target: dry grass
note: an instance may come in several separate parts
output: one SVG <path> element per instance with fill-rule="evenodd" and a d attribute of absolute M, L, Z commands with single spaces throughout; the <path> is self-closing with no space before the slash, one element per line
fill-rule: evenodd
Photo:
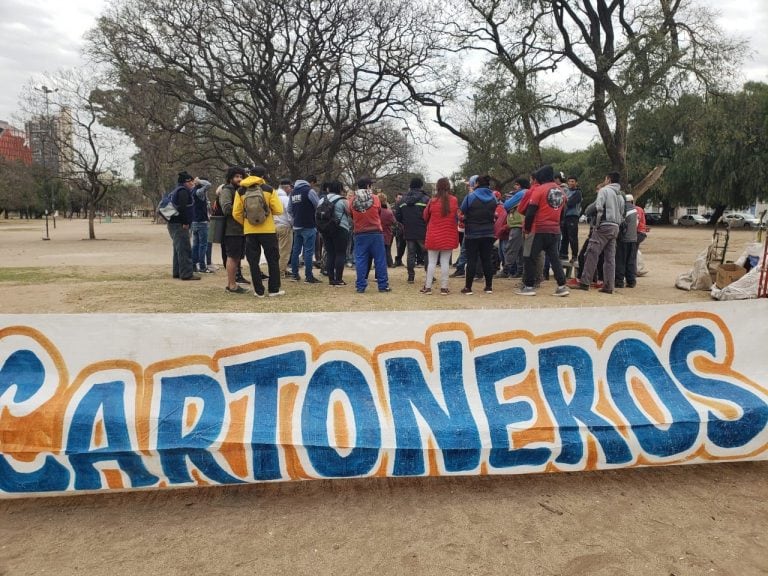
<path fill-rule="evenodd" d="M 405 268 L 390 269 L 391 293 L 379 294 L 373 281 L 365 294 L 357 294 L 354 288 L 354 270 L 346 268 L 345 280 L 350 284 L 343 288 L 332 288 L 327 283 L 312 285 L 284 280 L 282 286 L 287 293 L 285 297 L 257 299 L 252 294 L 234 295 L 226 293 L 224 271 L 204 276 L 200 282 L 181 282 L 170 277 L 170 242 L 164 227 L 140 221 L 100 225 L 96 232 L 100 238 L 109 238 L 109 242 L 82 242 L 82 222 L 62 222 L 50 242 L 40 241 L 35 227 L 25 223 L 0 223 L 4 241 L 0 247 L 0 260 L 13 266 L 0 269 L 0 313 L 92 312 L 180 313 L 193 312 L 290 312 L 446 310 L 461 309 L 519 309 L 548 307 L 619 306 L 709 301 L 709 294 L 681 292 L 673 287 L 677 275 L 688 270 L 696 256 L 709 242 L 712 231 L 705 229 L 655 228 L 643 248 L 650 273 L 639 280 L 637 288 L 620 290 L 612 295 L 575 291 L 567 298 L 553 298 L 554 281 L 545 282 L 535 298 L 515 296 L 516 280 L 495 279 L 493 295 L 482 294 L 483 281 L 475 282 L 475 295 L 465 297 L 459 293 L 464 284 L 463 279 L 450 279 L 451 296 L 421 295 L 419 291 L 425 272 L 418 270 L 415 284 L 407 285 Z M 732 234 L 730 258 L 735 260 L 743 246 L 754 237 L 746 231 Z M 217 245 L 214 251 L 214 262 L 220 262 Z"/>

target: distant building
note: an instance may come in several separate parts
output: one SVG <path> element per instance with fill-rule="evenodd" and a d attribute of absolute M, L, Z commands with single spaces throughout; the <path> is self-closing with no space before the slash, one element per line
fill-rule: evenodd
<path fill-rule="evenodd" d="M 61 175 L 71 170 L 72 145 L 72 118 L 69 110 L 65 107 L 60 114 L 47 117 L 39 116 L 26 123 L 26 133 L 32 155 L 32 161 L 54 174 Z"/>
<path fill-rule="evenodd" d="M 24 132 L 14 127 L 8 123 L 0 120 L 0 157 L 12 161 L 19 161 L 28 166 L 32 164 L 33 159 L 31 150 L 27 143 Z"/>

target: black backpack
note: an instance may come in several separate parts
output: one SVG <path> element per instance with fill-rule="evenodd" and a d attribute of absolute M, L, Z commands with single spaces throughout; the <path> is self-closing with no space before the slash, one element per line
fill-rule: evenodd
<path fill-rule="evenodd" d="M 332 235 L 336 233 L 340 226 L 340 219 L 336 214 L 336 203 L 343 198 L 338 197 L 331 202 L 326 196 L 318 205 L 315 212 L 315 219 L 317 230 L 323 234 Z"/>

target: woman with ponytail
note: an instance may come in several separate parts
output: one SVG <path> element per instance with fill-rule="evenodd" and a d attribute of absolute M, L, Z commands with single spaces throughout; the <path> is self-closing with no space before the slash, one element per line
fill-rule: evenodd
<path fill-rule="evenodd" d="M 458 247 L 457 215 L 458 209 L 458 202 L 456 198 L 451 192 L 450 181 L 446 178 L 440 178 L 436 185 L 436 193 L 424 209 L 423 217 L 427 225 L 425 245 L 428 252 L 428 267 L 424 286 L 420 292 L 424 294 L 431 294 L 431 288 L 438 261 L 441 267 L 441 295 L 448 295 L 449 270 L 451 253 Z"/>

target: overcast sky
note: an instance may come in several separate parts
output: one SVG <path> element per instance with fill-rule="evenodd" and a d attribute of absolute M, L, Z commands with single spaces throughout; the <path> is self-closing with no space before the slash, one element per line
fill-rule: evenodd
<path fill-rule="evenodd" d="M 78 65 L 81 61 L 80 53 L 83 33 L 93 26 L 96 18 L 106 4 L 106 0 L 0 0 L 0 119 L 14 122 L 18 111 L 18 97 L 23 85 L 33 76 Z M 720 23 L 726 33 L 747 39 L 754 54 L 751 60 L 745 63 L 742 80 L 768 81 L 768 0 L 699 0 L 715 8 L 721 13 Z M 424 148 L 421 161 L 432 179 L 451 174 L 462 163 L 465 153 L 463 145 L 446 131 L 435 128 L 433 136 L 434 148 Z M 551 142 L 568 149 L 581 148 L 595 139 L 595 134 L 587 129 L 576 129 Z"/>

